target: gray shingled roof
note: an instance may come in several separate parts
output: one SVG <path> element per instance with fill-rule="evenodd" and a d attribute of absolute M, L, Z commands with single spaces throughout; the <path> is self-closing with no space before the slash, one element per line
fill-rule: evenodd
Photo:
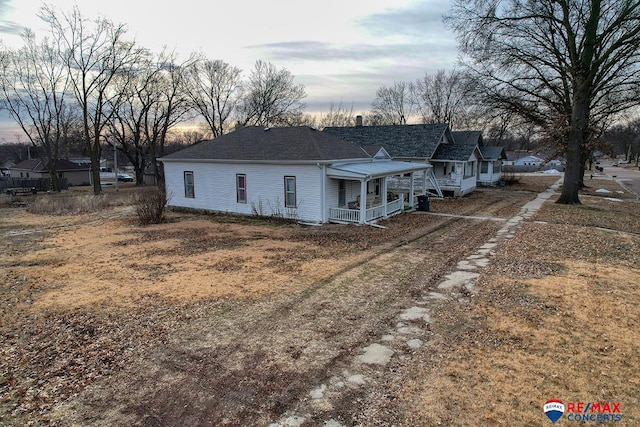
<path fill-rule="evenodd" d="M 448 124 L 420 124 L 418 125 L 392 125 L 345 127 L 327 127 L 323 129 L 323 133 L 327 133 L 351 142 L 363 145 L 382 145 L 393 158 L 430 158 L 438 146 L 448 128 Z"/>
<path fill-rule="evenodd" d="M 492 160 L 507 159 L 507 157 L 504 148 L 496 146 L 486 147 L 482 146 L 484 147 L 480 147 L 480 151 L 484 160 Z"/>
<path fill-rule="evenodd" d="M 166 156 L 160 160 L 213 160 L 276 161 L 320 161 L 371 158 L 359 145 L 344 141 L 332 135 L 304 126 L 298 127 L 267 128 L 259 127 L 246 127 L 214 139 L 200 142 L 192 146 Z"/>
<path fill-rule="evenodd" d="M 482 131 L 451 131 L 455 143 L 462 144 L 477 144 L 479 147 L 483 145 L 482 136 Z"/>
<path fill-rule="evenodd" d="M 431 160 L 454 161 L 466 161 L 470 158 L 477 146 L 475 143 L 469 144 L 452 143 L 450 144 L 440 144 L 431 159 Z"/>
<path fill-rule="evenodd" d="M 45 164 L 39 159 L 31 159 L 29 160 L 25 160 L 15 165 L 10 169 L 25 170 L 41 173 L 42 172 L 50 172 L 50 161 Z M 57 159 L 55 162 L 56 169 L 58 172 L 71 171 L 85 171 L 91 168 L 87 165 L 81 165 L 65 159 Z"/>

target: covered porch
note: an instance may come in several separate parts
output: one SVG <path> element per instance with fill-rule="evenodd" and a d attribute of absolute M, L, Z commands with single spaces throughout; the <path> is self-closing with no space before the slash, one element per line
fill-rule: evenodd
<path fill-rule="evenodd" d="M 337 193 L 328 192 L 328 222 L 367 224 L 401 213 L 407 205 L 414 208 L 414 197 L 406 197 L 402 192 L 395 191 L 389 184 L 403 176 L 409 183 L 408 195 L 412 195 L 418 192 L 426 195 L 427 187 L 427 179 L 431 166 L 427 164 L 393 161 L 375 161 L 364 163 L 351 163 L 340 165 L 333 165 L 327 169 L 327 177 L 332 183 L 331 187 L 337 187 Z M 423 181 L 420 189 L 414 188 L 414 176 L 415 172 L 422 172 Z"/>

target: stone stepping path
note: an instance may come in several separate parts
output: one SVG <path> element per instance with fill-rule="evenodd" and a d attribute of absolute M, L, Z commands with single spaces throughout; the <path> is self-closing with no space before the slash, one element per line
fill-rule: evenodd
<path fill-rule="evenodd" d="M 523 206 L 518 214 L 507 220 L 502 228 L 473 254 L 458 262 L 456 269 L 447 275 L 437 286 L 437 292 L 431 291 L 422 296 L 420 300 L 415 301 L 415 305 L 404 309 L 398 316 L 394 329 L 382 331 L 378 341 L 358 350 L 350 365 L 349 369 L 333 376 L 324 383 L 309 391 L 308 399 L 299 403 L 296 413 L 287 412 L 277 421 L 267 427 L 299 427 L 309 418 L 309 414 L 322 410 L 332 409 L 331 399 L 337 399 L 344 391 L 365 386 L 371 379 L 366 376 L 366 371 L 376 367 L 383 368 L 396 354 L 400 357 L 409 357 L 407 350 L 416 350 L 424 345 L 424 337 L 432 321 L 429 303 L 440 300 L 457 300 L 462 303 L 467 301 L 462 291 L 472 291 L 475 287 L 474 280 L 480 276 L 479 270 L 488 266 L 495 251 L 501 243 L 513 237 L 523 221 L 531 218 L 556 191 L 562 183 L 562 178 Z M 346 427 L 335 419 L 327 419 L 323 425 L 327 427 Z M 494 218 L 484 218 L 491 221 Z"/>

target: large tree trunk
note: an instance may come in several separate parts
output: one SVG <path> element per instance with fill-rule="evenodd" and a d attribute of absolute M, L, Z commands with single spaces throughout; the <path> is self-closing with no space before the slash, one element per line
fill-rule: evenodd
<path fill-rule="evenodd" d="M 588 86 L 583 83 L 576 88 L 573 103 L 571 123 L 568 133 L 567 150 L 567 160 L 561 196 L 556 202 L 560 204 L 580 204 L 579 195 L 579 190 L 583 187 L 584 165 L 583 150 L 588 132 L 588 115 L 589 107 Z"/>
<path fill-rule="evenodd" d="M 570 135 L 567 147 L 567 159 L 562 190 L 560 197 L 556 203 L 565 204 L 580 204 L 579 195 L 582 169 L 581 164 L 580 145 L 581 147 L 581 138 L 576 135 Z"/>

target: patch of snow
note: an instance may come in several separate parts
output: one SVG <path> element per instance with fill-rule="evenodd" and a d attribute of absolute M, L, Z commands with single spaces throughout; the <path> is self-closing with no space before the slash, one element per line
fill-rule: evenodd
<path fill-rule="evenodd" d="M 614 202 L 623 202 L 623 200 L 618 198 L 616 198 L 608 197 L 603 199 Z"/>
<path fill-rule="evenodd" d="M 608 190 L 603 188 L 601 188 L 595 191 L 597 193 L 610 193 L 612 192 Z"/>
<path fill-rule="evenodd" d="M 389 361 L 391 357 L 394 353 L 394 351 L 386 347 L 376 343 L 374 343 L 364 349 L 366 352 L 362 355 L 358 356 L 359 362 L 366 364 L 371 364 L 386 365 Z"/>
<path fill-rule="evenodd" d="M 326 389 L 327 388 L 325 384 L 322 384 L 321 386 L 311 391 L 309 394 L 312 399 L 319 399 L 323 398 L 323 395 Z"/>
<path fill-rule="evenodd" d="M 554 169 L 548 169 L 550 170 L 546 170 L 541 173 L 548 174 L 560 174 L 560 172 L 558 170 Z"/>
<path fill-rule="evenodd" d="M 419 348 L 423 345 L 423 341 L 419 339 L 412 339 L 408 341 L 407 340 L 407 344 L 411 349 L 415 349 L 414 350 Z"/>

